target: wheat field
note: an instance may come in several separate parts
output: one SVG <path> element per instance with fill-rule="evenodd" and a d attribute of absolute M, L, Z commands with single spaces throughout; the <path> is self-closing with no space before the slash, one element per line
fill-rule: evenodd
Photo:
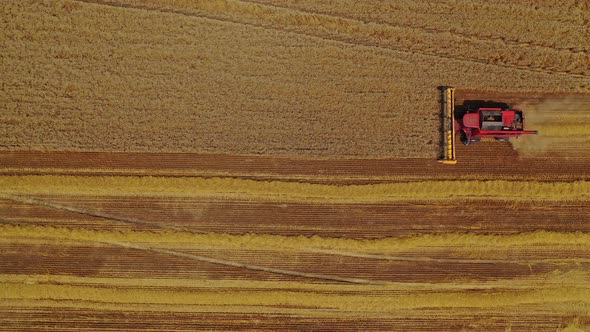
<path fill-rule="evenodd" d="M 276 331 L 590 331 L 590 38 L 590 7 L 586 1 L 444 0 L 440 1 L 182 0 L 7 0 L 0 5 L 0 331 Z M 458 165 L 436 163 L 441 147 L 439 86 L 457 86 L 457 101 L 489 100 L 505 102 L 525 111 L 527 128 L 541 133 L 509 142 L 484 141 L 468 147 L 457 145 Z"/>
<path fill-rule="evenodd" d="M 10 1 L 1 4 L 5 27 L 2 31 L 2 132 L 0 144 L 3 149 L 194 152 L 314 156 L 327 158 L 346 157 L 437 157 L 439 140 L 438 85 L 451 85 L 491 91 L 590 93 L 589 42 L 582 37 L 589 15 L 584 5 L 566 6 L 572 13 L 566 20 L 553 9 L 530 17 L 540 30 L 514 41 L 522 23 L 504 37 L 488 36 L 489 22 L 474 26 L 469 19 L 437 14 L 455 22 L 442 29 L 439 21 L 428 16 L 417 20 L 430 27 L 412 26 L 403 17 L 414 17 L 436 3 L 387 5 L 377 10 L 378 2 L 369 2 L 359 8 L 351 3 L 331 9 L 312 2 L 274 4 L 243 1 Z M 518 18 L 526 8 L 516 5 L 518 12 L 500 5 L 483 7 L 473 15 L 483 15 L 499 9 Z M 554 33 L 553 24 L 573 33 L 554 41 L 544 36 Z M 374 13 L 380 17 L 363 17 L 361 13 Z M 448 6 L 436 4 L 439 9 L 451 11 Z"/>

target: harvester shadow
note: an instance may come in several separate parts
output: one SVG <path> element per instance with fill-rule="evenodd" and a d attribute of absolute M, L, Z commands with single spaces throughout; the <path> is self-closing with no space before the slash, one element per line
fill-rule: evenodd
<path fill-rule="evenodd" d="M 445 130 L 445 116 L 444 118 L 445 111 L 444 107 L 443 96 L 446 86 L 440 86 L 436 88 L 439 90 L 439 119 L 440 123 L 439 128 L 439 145 L 438 143 L 439 148 L 438 155 L 440 159 L 444 158 L 445 150 L 444 146 L 445 146 L 446 135 Z"/>

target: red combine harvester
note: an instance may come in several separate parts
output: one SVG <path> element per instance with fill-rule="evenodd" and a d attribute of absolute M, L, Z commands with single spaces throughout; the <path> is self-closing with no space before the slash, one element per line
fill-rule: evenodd
<path fill-rule="evenodd" d="M 522 135 L 533 134 L 538 134 L 538 131 L 532 130 L 524 130 L 524 118 L 523 111 L 511 108 L 507 105 L 499 107 L 489 107 L 473 105 L 464 108 L 462 113 L 456 115 L 454 91 L 456 89 L 452 87 L 441 87 L 442 94 L 441 103 L 443 112 L 444 154 L 443 158 L 439 161 L 446 164 L 456 164 L 455 147 L 455 136 L 459 131 L 462 144 L 468 145 L 473 142 L 477 142 L 484 138 L 489 138 L 501 141 L 507 141 L 511 137 L 517 138 Z"/>

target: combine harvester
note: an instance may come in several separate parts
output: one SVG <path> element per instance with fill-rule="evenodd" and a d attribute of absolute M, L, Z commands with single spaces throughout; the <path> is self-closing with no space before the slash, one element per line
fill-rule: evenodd
<path fill-rule="evenodd" d="M 533 134 L 538 134 L 538 131 L 532 130 L 524 130 L 524 116 L 521 110 L 512 109 L 507 105 L 500 107 L 486 107 L 472 106 L 468 107 L 461 112 L 458 112 L 455 107 L 455 87 L 441 87 L 442 96 L 441 101 L 441 105 L 443 113 L 443 137 L 444 153 L 443 158 L 438 161 L 445 164 L 456 164 L 455 139 L 456 133 L 459 132 L 461 141 L 464 145 L 468 145 L 473 142 L 477 142 L 484 138 L 489 138 L 501 141 L 508 141 L 511 136 L 517 138 L 522 135 Z"/>

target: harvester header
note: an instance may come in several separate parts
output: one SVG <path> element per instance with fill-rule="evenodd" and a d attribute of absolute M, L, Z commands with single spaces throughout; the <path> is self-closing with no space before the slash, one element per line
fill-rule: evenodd
<path fill-rule="evenodd" d="M 441 90 L 441 104 L 443 115 L 443 158 L 439 161 L 445 164 L 456 164 L 455 139 L 455 118 L 454 114 L 455 110 L 455 88 L 451 87 L 443 87 Z"/>

